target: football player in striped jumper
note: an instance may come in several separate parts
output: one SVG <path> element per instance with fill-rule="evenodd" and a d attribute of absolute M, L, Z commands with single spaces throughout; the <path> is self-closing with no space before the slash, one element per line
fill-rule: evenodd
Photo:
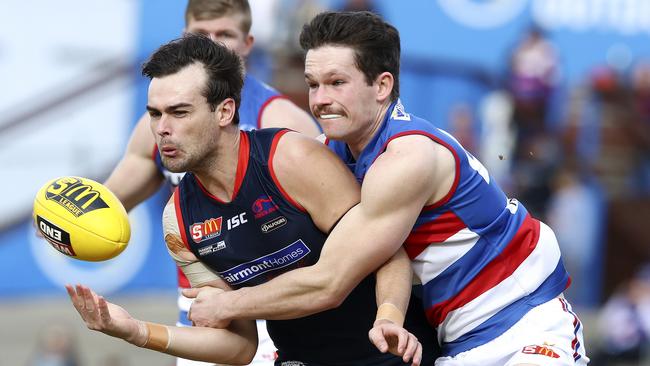
<path fill-rule="evenodd" d="M 392 255 L 403 244 L 411 260 L 414 273 L 423 286 L 423 302 L 429 323 L 436 328 L 443 354 L 435 365 L 587 365 L 581 323 L 562 294 L 571 281 L 563 265 L 557 241 L 551 229 L 530 215 L 523 204 L 506 196 L 479 161 L 461 146 L 455 138 L 434 124 L 409 113 L 399 99 L 400 41 L 398 31 L 378 16 L 368 12 L 326 12 L 320 14 L 304 27 L 300 39 L 305 54 L 305 77 L 309 90 L 310 107 L 327 137 L 327 144 L 348 166 L 362 184 L 361 202 L 344 216 L 330 235 L 317 264 L 286 273 L 262 285 L 223 293 L 195 290 L 190 295 L 198 297 L 190 312 L 196 324 L 219 325 L 228 320 L 251 316 L 272 319 L 323 310 L 310 299 L 322 297 L 343 298 L 356 283 Z"/>

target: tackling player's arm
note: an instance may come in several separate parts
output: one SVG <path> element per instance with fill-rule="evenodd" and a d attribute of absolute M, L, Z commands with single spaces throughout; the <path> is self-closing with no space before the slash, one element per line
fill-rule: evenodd
<path fill-rule="evenodd" d="M 388 320 L 397 325 L 402 327 L 404 320 L 404 315 L 408 307 L 411 293 L 413 273 L 410 260 L 403 247 L 400 247 L 396 253 L 383 265 L 376 272 L 377 285 L 376 288 L 376 296 L 378 308 L 377 321 L 384 320 Z"/>
<path fill-rule="evenodd" d="M 367 173 L 362 186 L 361 203 L 352 208 L 336 226 L 329 236 L 318 261 L 315 265 L 290 271 L 264 284 L 222 294 L 219 303 L 218 317 L 222 319 L 244 318 L 287 319 L 299 317 L 338 306 L 359 282 L 394 254 L 407 237 L 423 207 L 442 199 L 452 187 L 455 175 L 455 161 L 452 153 L 424 136 L 403 136 L 392 141 L 385 152 L 378 157 Z"/>
<path fill-rule="evenodd" d="M 261 128 L 270 128 L 274 127 L 281 128 L 288 128 L 311 137 L 316 137 L 321 133 L 313 117 L 286 98 L 276 98 L 267 105 L 262 114 L 260 125 Z"/>
<path fill-rule="evenodd" d="M 360 201 L 360 189 L 355 177 L 351 173 L 331 151 L 320 144 L 296 134 L 287 133 L 279 142 L 273 162 L 273 167 L 279 182 L 289 195 L 304 207 L 321 231 L 330 232 L 345 213 Z M 406 253 L 402 250 L 387 260 L 377 272 L 376 290 L 377 302 L 380 307 L 378 316 L 384 320 L 388 320 L 401 327 L 408 304 L 412 285 L 412 270 Z M 401 335 L 403 341 L 400 346 L 409 347 L 408 360 L 415 349 L 417 342 L 414 337 L 406 339 L 408 333 L 404 332 Z M 347 294 L 340 300 L 342 303 Z"/>
<path fill-rule="evenodd" d="M 383 265 L 376 271 L 376 296 L 378 308 L 375 321 L 368 334 L 371 342 L 382 352 L 390 352 L 395 355 L 402 356 L 404 363 L 412 359 L 414 365 L 419 365 L 421 361 L 422 346 L 416 337 L 403 327 L 406 312 L 409 304 L 413 273 L 410 260 L 404 248 L 400 247 L 396 253 Z"/>
<path fill-rule="evenodd" d="M 125 153 L 123 157 L 104 184 L 107 187 L 114 193 L 128 211 L 152 195 L 159 188 L 163 181 L 163 177 L 160 173 L 152 157 L 152 153 L 155 146 L 155 140 L 149 127 L 149 116 L 145 113 L 140 119 L 133 131 Z"/>

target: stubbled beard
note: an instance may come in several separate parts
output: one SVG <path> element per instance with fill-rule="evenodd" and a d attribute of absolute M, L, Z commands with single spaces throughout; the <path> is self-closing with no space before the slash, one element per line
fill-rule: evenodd
<path fill-rule="evenodd" d="M 190 170 L 189 168 L 190 164 L 187 160 L 173 159 L 161 156 L 161 160 L 162 164 L 165 168 L 171 172 L 176 173 L 181 173 L 186 172 Z"/>

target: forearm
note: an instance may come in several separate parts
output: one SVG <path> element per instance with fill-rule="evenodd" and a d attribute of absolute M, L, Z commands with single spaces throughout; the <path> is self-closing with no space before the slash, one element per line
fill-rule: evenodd
<path fill-rule="evenodd" d="M 158 172 L 153 160 L 131 155 L 127 155 L 118 164 L 104 184 L 110 190 L 114 193 L 124 206 L 128 212 L 137 205 L 155 193 L 162 183 L 163 179 L 162 175 Z"/>
<path fill-rule="evenodd" d="M 271 281 L 254 287 L 246 287 L 220 294 L 222 307 L 220 312 L 223 319 L 256 319 L 279 320 L 299 318 L 336 307 L 339 303 L 335 300 L 340 296 L 333 294 L 333 287 L 328 285 L 325 280 L 318 280 L 324 278 L 318 269 L 310 267 L 306 267 L 291 271 L 275 278 Z"/>
<path fill-rule="evenodd" d="M 170 327 L 170 344 L 165 353 L 178 357 L 213 363 L 236 365 L 245 365 L 250 363 L 257 349 L 257 334 L 255 321 L 238 320 L 232 322 L 228 329 L 220 329 L 200 327 Z"/>
<path fill-rule="evenodd" d="M 341 303 L 360 281 L 371 273 L 395 253 L 404 238 L 390 235 L 390 224 L 382 219 L 376 220 L 365 217 L 361 208 L 357 206 L 350 210 L 330 234 L 324 246 L 317 264 L 287 272 L 264 284 L 226 293 L 219 305 L 223 305 L 222 313 L 225 319 L 287 319 L 301 317 L 336 307 Z M 384 232 L 377 230 L 359 230 L 358 227 L 381 227 L 387 225 L 389 229 Z"/>
<path fill-rule="evenodd" d="M 254 355 L 257 347 L 257 335 L 255 321 L 239 320 L 232 322 L 228 329 L 221 329 L 198 327 L 183 327 L 169 326 L 132 319 L 137 326 L 132 327 L 133 330 L 123 335 L 113 334 L 114 337 L 121 338 L 134 345 L 175 356 L 198 361 L 236 365 L 249 363 Z"/>
<path fill-rule="evenodd" d="M 400 326 L 403 324 L 404 316 L 407 310 L 409 302 L 412 285 L 412 270 L 410 261 L 404 249 L 400 248 L 397 253 L 376 272 L 376 296 L 378 308 L 377 319 L 387 319 Z"/>

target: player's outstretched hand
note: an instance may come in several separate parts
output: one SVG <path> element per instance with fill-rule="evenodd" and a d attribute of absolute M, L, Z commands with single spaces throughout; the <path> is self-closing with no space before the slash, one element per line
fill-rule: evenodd
<path fill-rule="evenodd" d="M 106 301 L 103 297 L 98 295 L 88 287 L 81 285 L 72 286 L 68 285 L 65 286 L 72 303 L 89 329 L 101 332 L 114 337 L 120 338 L 137 345 L 141 345 L 146 342 L 147 332 L 144 322 L 132 318 L 128 312 L 121 307 Z"/>
<path fill-rule="evenodd" d="M 225 291 L 219 288 L 208 286 L 204 287 L 185 289 L 182 292 L 184 296 L 194 299 L 190 308 L 188 315 L 188 319 L 196 326 L 218 328 L 227 328 L 230 323 L 230 319 L 226 318 L 224 314 L 220 311 L 223 307 L 220 302 L 221 300 L 219 295 Z"/>
<path fill-rule="evenodd" d="M 397 325 L 390 321 L 385 319 L 379 319 L 375 321 L 373 328 L 369 332 L 369 339 L 382 353 L 389 352 L 402 358 L 404 362 L 411 362 L 413 366 L 419 366 L 422 358 L 422 346 L 415 336 L 402 327 Z"/>

